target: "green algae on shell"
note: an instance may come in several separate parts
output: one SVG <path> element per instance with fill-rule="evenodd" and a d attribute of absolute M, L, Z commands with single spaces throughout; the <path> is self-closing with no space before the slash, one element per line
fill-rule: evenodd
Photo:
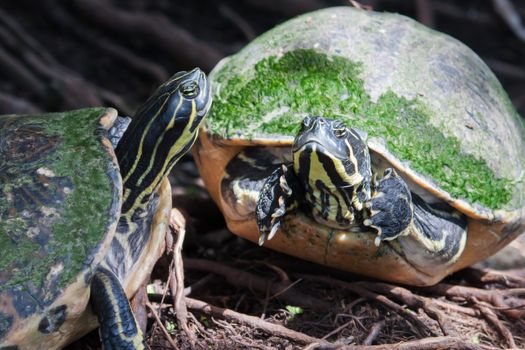
<path fill-rule="evenodd" d="M 52 113 L 34 116 L 0 116 L 0 134 L 5 143 L 0 146 L 0 169 L 0 243 L 3 253 L 0 257 L 0 294 L 13 289 L 31 294 L 38 305 L 47 305 L 74 279 L 84 271 L 89 274 L 95 263 L 94 256 L 101 249 L 100 243 L 113 235 L 108 231 L 118 218 L 120 203 L 120 180 L 115 160 L 100 141 L 106 132 L 98 122 L 106 108 L 91 108 L 62 113 Z M 25 141 L 26 145 L 16 141 L 24 130 L 28 130 Z"/>
<path fill-rule="evenodd" d="M 398 15 L 371 13 L 344 8 L 317 11 L 315 19 L 310 15 L 298 17 L 264 34 L 237 54 L 228 58 L 215 68 L 211 76 L 215 99 L 207 121 L 208 130 L 224 138 L 238 140 L 270 140 L 274 138 L 292 139 L 304 115 L 320 115 L 341 119 L 348 125 L 367 132 L 371 138 L 384 142 L 387 149 L 411 169 L 429 179 L 453 198 L 489 209 L 519 209 L 524 203 L 525 127 L 496 78 L 475 54 L 458 41 Z"/>

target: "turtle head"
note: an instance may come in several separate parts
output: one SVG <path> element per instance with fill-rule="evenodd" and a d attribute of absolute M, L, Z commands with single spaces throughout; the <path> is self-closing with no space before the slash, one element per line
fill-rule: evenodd
<path fill-rule="evenodd" d="M 190 116 L 193 108 L 196 114 L 195 123 L 199 123 L 207 112 L 211 103 L 210 86 L 204 73 L 198 67 L 189 72 L 182 71 L 175 74 L 167 81 L 160 86 L 157 90 L 137 113 L 137 115 L 144 113 L 143 109 L 148 108 L 148 103 L 151 99 L 152 102 L 158 101 L 162 103 L 165 101 L 169 107 L 175 109 L 180 104 L 179 110 L 177 115 L 172 115 L 172 117 L 184 118 Z M 165 116 L 168 120 L 171 116 Z"/>
<path fill-rule="evenodd" d="M 210 87 L 205 75 L 198 67 L 189 72 L 182 71 L 175 74 L 167 81 L 160 85 L 147 101 L 138 110 L 133 119 L 135 125 L 142 126 L 146 122 L 154 126 L 156 130 L 163 130 L 166 132 L 172 130 L 177 133 L 182 133 L 186 129 L 193 135 L 195 130 L 200 124 L 204 116 L 207 112 L 211 102 Z M 129 127 L 133 127 L 132 123 Z"/>
<path fill-rule="evenodd" d="M 310 183 L 315 185 L 316 181 L 321 181 L 329 188 L 345 186 L 358 186 L 367 175 L 366 164 L 369 169 L 369 156 L 366 144 L 355 130 L 349 128 L 339 121 L 320 117 L 306 117 L 302 122 L 301 128 L 294 141 L 293 148 L 294 169 L 299 176 L 303 175 L 308 178 Z"/>
<path fill-rule="evenodd" d="M 177 73 L 159 87 L 145 103 L 139 108 L 117 146 L 116 151 L 123 180 L 124 196 L 123 212 L 134 209 L 140 203 L 147 201 L 157 188 L 176 162 L 190 149 L 196 138 L 199 127 L 211 104 L 210 86 L 205 75 L 198 67 L 189 72 L 183 71 Z"/>

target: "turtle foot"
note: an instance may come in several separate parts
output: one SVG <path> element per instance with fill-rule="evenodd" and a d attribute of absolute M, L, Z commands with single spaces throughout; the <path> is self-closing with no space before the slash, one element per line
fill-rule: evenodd
<path fill-rule="evenodd" d="M 371 200 L 365 204 L 365 209 L 368 214 L 368 218 L 363 221 L 363 225 L 371 228 L 378 232 L 374 242 L 376 246 L 380 245 L 381 241 L 388 240 L 392 240 L 403 234 L 412 221 L 413 212 L 412 199 L 411 194 L 404 180 L 392 169 L 388 167 L 385 171 L 382 178 L 377 182 L 373 192 Z"/>
<path fill-rule="evenodd" d="M 255 211 L 256 215 L 256 219 L 260 234 L 259 241 L 259 245 L 263 245 L 265 241 L 273 238 L 281 225 L 281 221 L 286 213 L 297 206 L 292 188 L 291 182 L 293 182 L 293 175 L 286 165 L 282 164 L 279 168 L 274 171 L 266 180 L 261 190 Z"/>

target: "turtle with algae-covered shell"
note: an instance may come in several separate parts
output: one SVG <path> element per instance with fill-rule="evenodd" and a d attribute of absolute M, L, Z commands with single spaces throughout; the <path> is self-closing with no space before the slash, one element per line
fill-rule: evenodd
<path fill-rule="evenodd" d="M 118 116 L 113 108 L 92 108 L 60 113 L 36 115 L 0 115 L 0 289 L 0 350 L 53 349 L 62 347 L 93 329 L 99 324 L 102 343 L 105 349 L 142 349 L 146 347 L 142 333 L 132 313 L 128 300 L 148 278 L 153 266 L 163 251 L 171 204 L 171 192 L 167 175 L 177 160 L 188 151 L 197 136 L 197 130 L 211 102 L 208 82 L 203 72 L 197 70 L 177 73 L 160 87 L 137 112 L 133 119 Z"/>
<path fill-rule="evenodd" d="M 224 59 L 213 70 L 210 76 L 215 101 L 194 152 L 203 179 L 212 196 L 221 209 L 232 232 L 280 251 L 315 262 L 387 280 L 417 285 L 434 284 L 452 272 L 490 256 L 525 230 L 525 127 L 497 79 L 477 55 L 459 41 L 398 14 L 368 12 L 347 7 L 336 7 L 306 14 L 284 23 L 257 38 L 238 53 Z"/>

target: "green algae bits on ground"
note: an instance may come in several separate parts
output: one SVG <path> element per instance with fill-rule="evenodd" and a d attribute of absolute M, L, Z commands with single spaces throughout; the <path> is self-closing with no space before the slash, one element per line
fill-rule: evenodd
<path fill-rule="evenodd" d="M 498 80 L 480 58 L 462 43 L 449 36 L 426 27 L 409 18 L 395 14 L 360 11 L 346 6 L 321 10 L 294 18 L 261 35 L 236 54 L 221 61 L 210 74 L 215 101 L 206 124 L 209 131 L 222 137 L 248 141 L 283 139 L 295 134 L 300 120 L 308 114 L 342 119 L 347 125 L 368 132 L 370 143 L 382 144 L 409 170 L 425 179 L 429 185 L 443 192 L 442 199 L 446 201 L 462 200 L 475 212 L 485 217 L 498 216 L 493 210 L 515 211 L 523 208 L 525 201 L 525 127 Z"/>

